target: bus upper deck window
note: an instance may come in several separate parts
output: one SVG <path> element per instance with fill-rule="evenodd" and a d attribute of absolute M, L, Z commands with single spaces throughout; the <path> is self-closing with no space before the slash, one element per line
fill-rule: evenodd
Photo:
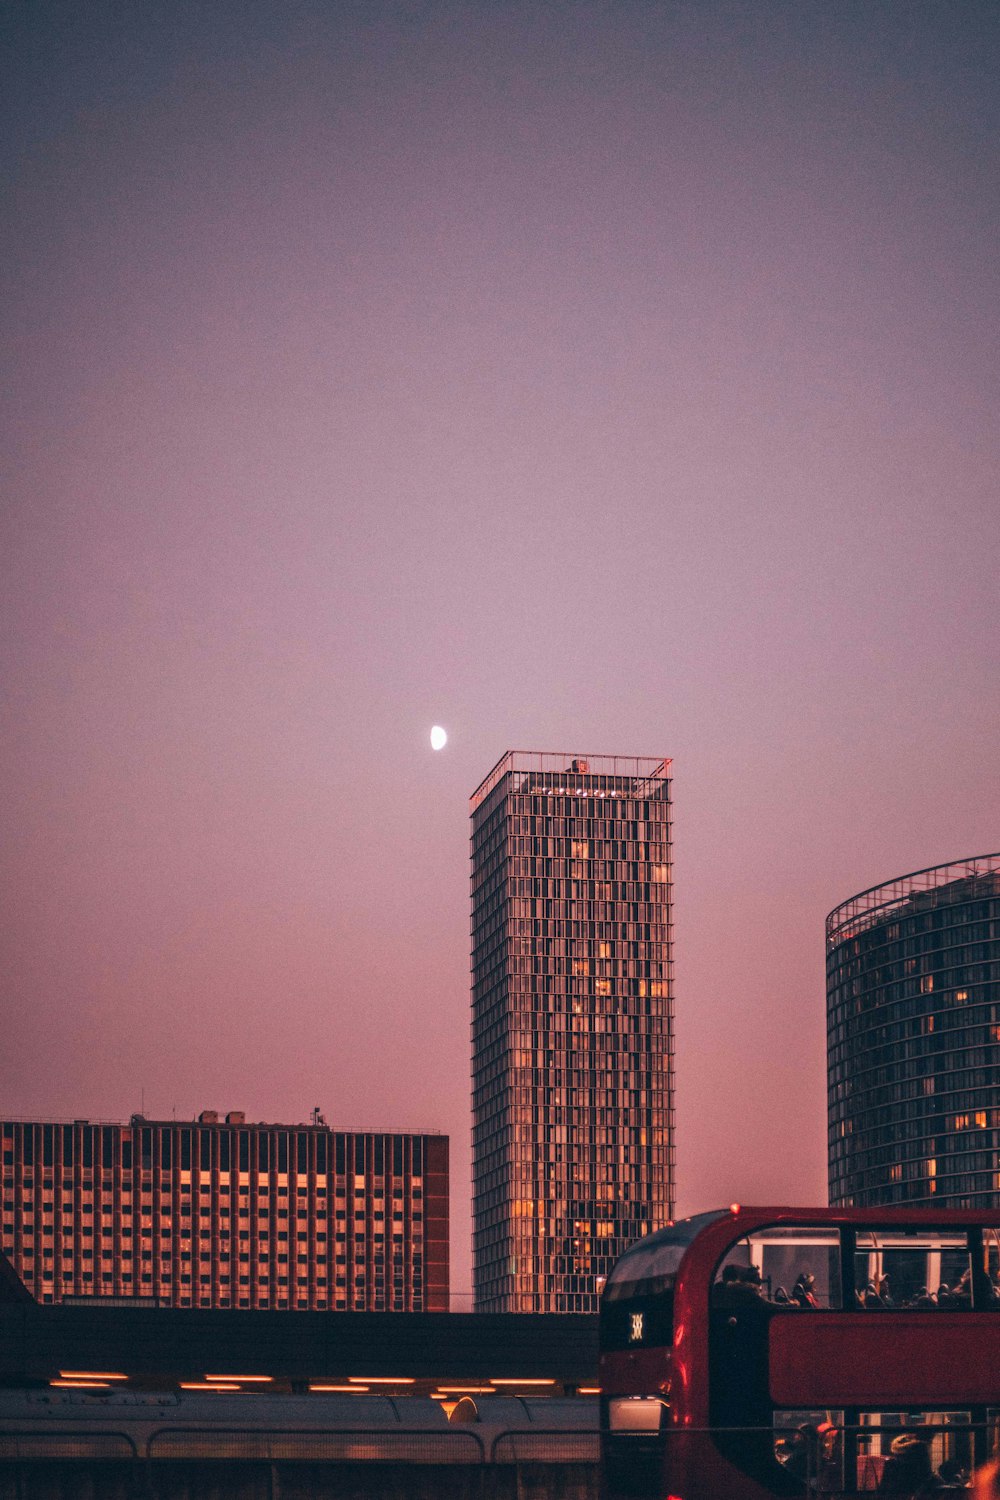
<path fill-rule="evenodd" d="M 713 1305 L 724 1306 L 760 1301 L 774 1308 L 799 1310 L 840 1308 L 842 1304 L 839 1234 L 837 1230 L 821 1226 L 794 1227 L 781 1225 L 757 1231 L 732 1245 L 718 1269 L 713 1290 Z"/>
<path fill-rule="evenodd" d="M 856 1237 L 854 1298 L 856 1306 L 868 1310 L 964 1311 L 972 1308 L 973 1288 L 968 1238 L 965 1230 L 906 1229 L 893 1226 L 887 1229 L 859 1230 Z"/>

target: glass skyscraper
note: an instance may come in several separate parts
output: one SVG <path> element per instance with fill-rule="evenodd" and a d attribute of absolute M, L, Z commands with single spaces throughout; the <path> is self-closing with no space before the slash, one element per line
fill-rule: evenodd
<path fill-rule="evenodd" d="M 917 871 L 863 892 L 836 908 L 827 919 L 829 1146 L 829 1189 L 831 1204 L 864 1207 L 900 1202 L 964 1208 L 1000 1203 L 1000 853 Z"/>
<path fill-rule="evenodd" d="M 592 1312 L 597 1310 L 600 1281 L 629 1243 L 671 1218 L 673 1193 L 673 1125 L 670 766 L 669 760 L 513 751 L 502 758 L 471 797 L 474 1294 L 476 1310 L 487 1312 Z"/>

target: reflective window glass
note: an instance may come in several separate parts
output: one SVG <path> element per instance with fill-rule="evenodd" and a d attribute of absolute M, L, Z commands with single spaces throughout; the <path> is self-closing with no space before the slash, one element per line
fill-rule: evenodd
<path fill-rule="evenodd" d="M 909 1411 L 861 1412 L 856 1445 L 857 1484 L 859 1489 L 889 1494 L 937 1494 L 941 1491 L 964 1489 L 973 1467 L 973 1435 L 968 1411 Z"/>
<path fill-rule="evenodd" d="M 971 1265 L 966 1231 L 907 1230 L 895 1228 L 883 1230 L 858 1231 L 856 1238 L 854 1298 L 858 1307 L 873 1311 L 912 1310 L 968 1311 L 972 1305 Z"/>
<path fill-rule="evenodd" d="M 774 1226 L 756 1232 L 733 1245 L 720 1265 L 713 1290 L 713 1305 L 722 1306 L 760 1299 L 775 1307 L 791 1309 L 828 1309 L 842 1307 L 839 1234 L 837 1230 L 819 1226 Z"/>

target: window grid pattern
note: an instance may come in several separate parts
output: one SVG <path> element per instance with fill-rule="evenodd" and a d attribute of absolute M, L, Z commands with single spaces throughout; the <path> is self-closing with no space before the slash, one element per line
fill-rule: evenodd
<path fill-rule="evenodd" d="M 333 1132 L 324 1126 L 294 1127 L 249 1124 L 232 1114 L 223 1122 L 207 1113 L 197 1123 L 155 1122 L 134 1116 L 130 1124 L 0 1122 L 0 1245 L 33 1296 L 46 1303 L 85 1298 L 146 1299 L 170 1306 L 386 1311 L 449 1310 L 448 1141 L 444 1136 Z"/>
<path fill-rule="evenodd" d="M 475 1307 L 484 1312 L 597 1312 L 600 1282 L 630 1242 L 666 1223 L 673 1211 L 673 1112 L 670 785 L 666 762 L 630 761 L 627 775 L 615 761 L 511 752 L 472 798 L 473 1223 Z"/>
<path fill-rule="evenodd" d="M 828 1065 L 828 1155 L 830 1204 L 865 1207 L 898 1202 L 963 1208 L 996 1206 L 1000 1195 L 1000 855 L 964 862 L 965 873 L 935 882 L 933 870 L 892 882 L 845 904 L 832 913 L 827 925 Z M 938 867 L 948 877 L 962 867 Z"/>

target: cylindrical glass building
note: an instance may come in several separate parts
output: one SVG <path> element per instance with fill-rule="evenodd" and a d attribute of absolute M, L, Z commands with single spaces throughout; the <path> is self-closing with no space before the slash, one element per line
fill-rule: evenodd
<path fill-rule="evenodd" d="M 827 919 L 829 1189 L 831 1205 L 871 1206 L 899 1202 L 959 1207 L 986 1206 L 1000 1202 L 1000 853 L 921 870 L 867 890 L 838 906 Z"/>

